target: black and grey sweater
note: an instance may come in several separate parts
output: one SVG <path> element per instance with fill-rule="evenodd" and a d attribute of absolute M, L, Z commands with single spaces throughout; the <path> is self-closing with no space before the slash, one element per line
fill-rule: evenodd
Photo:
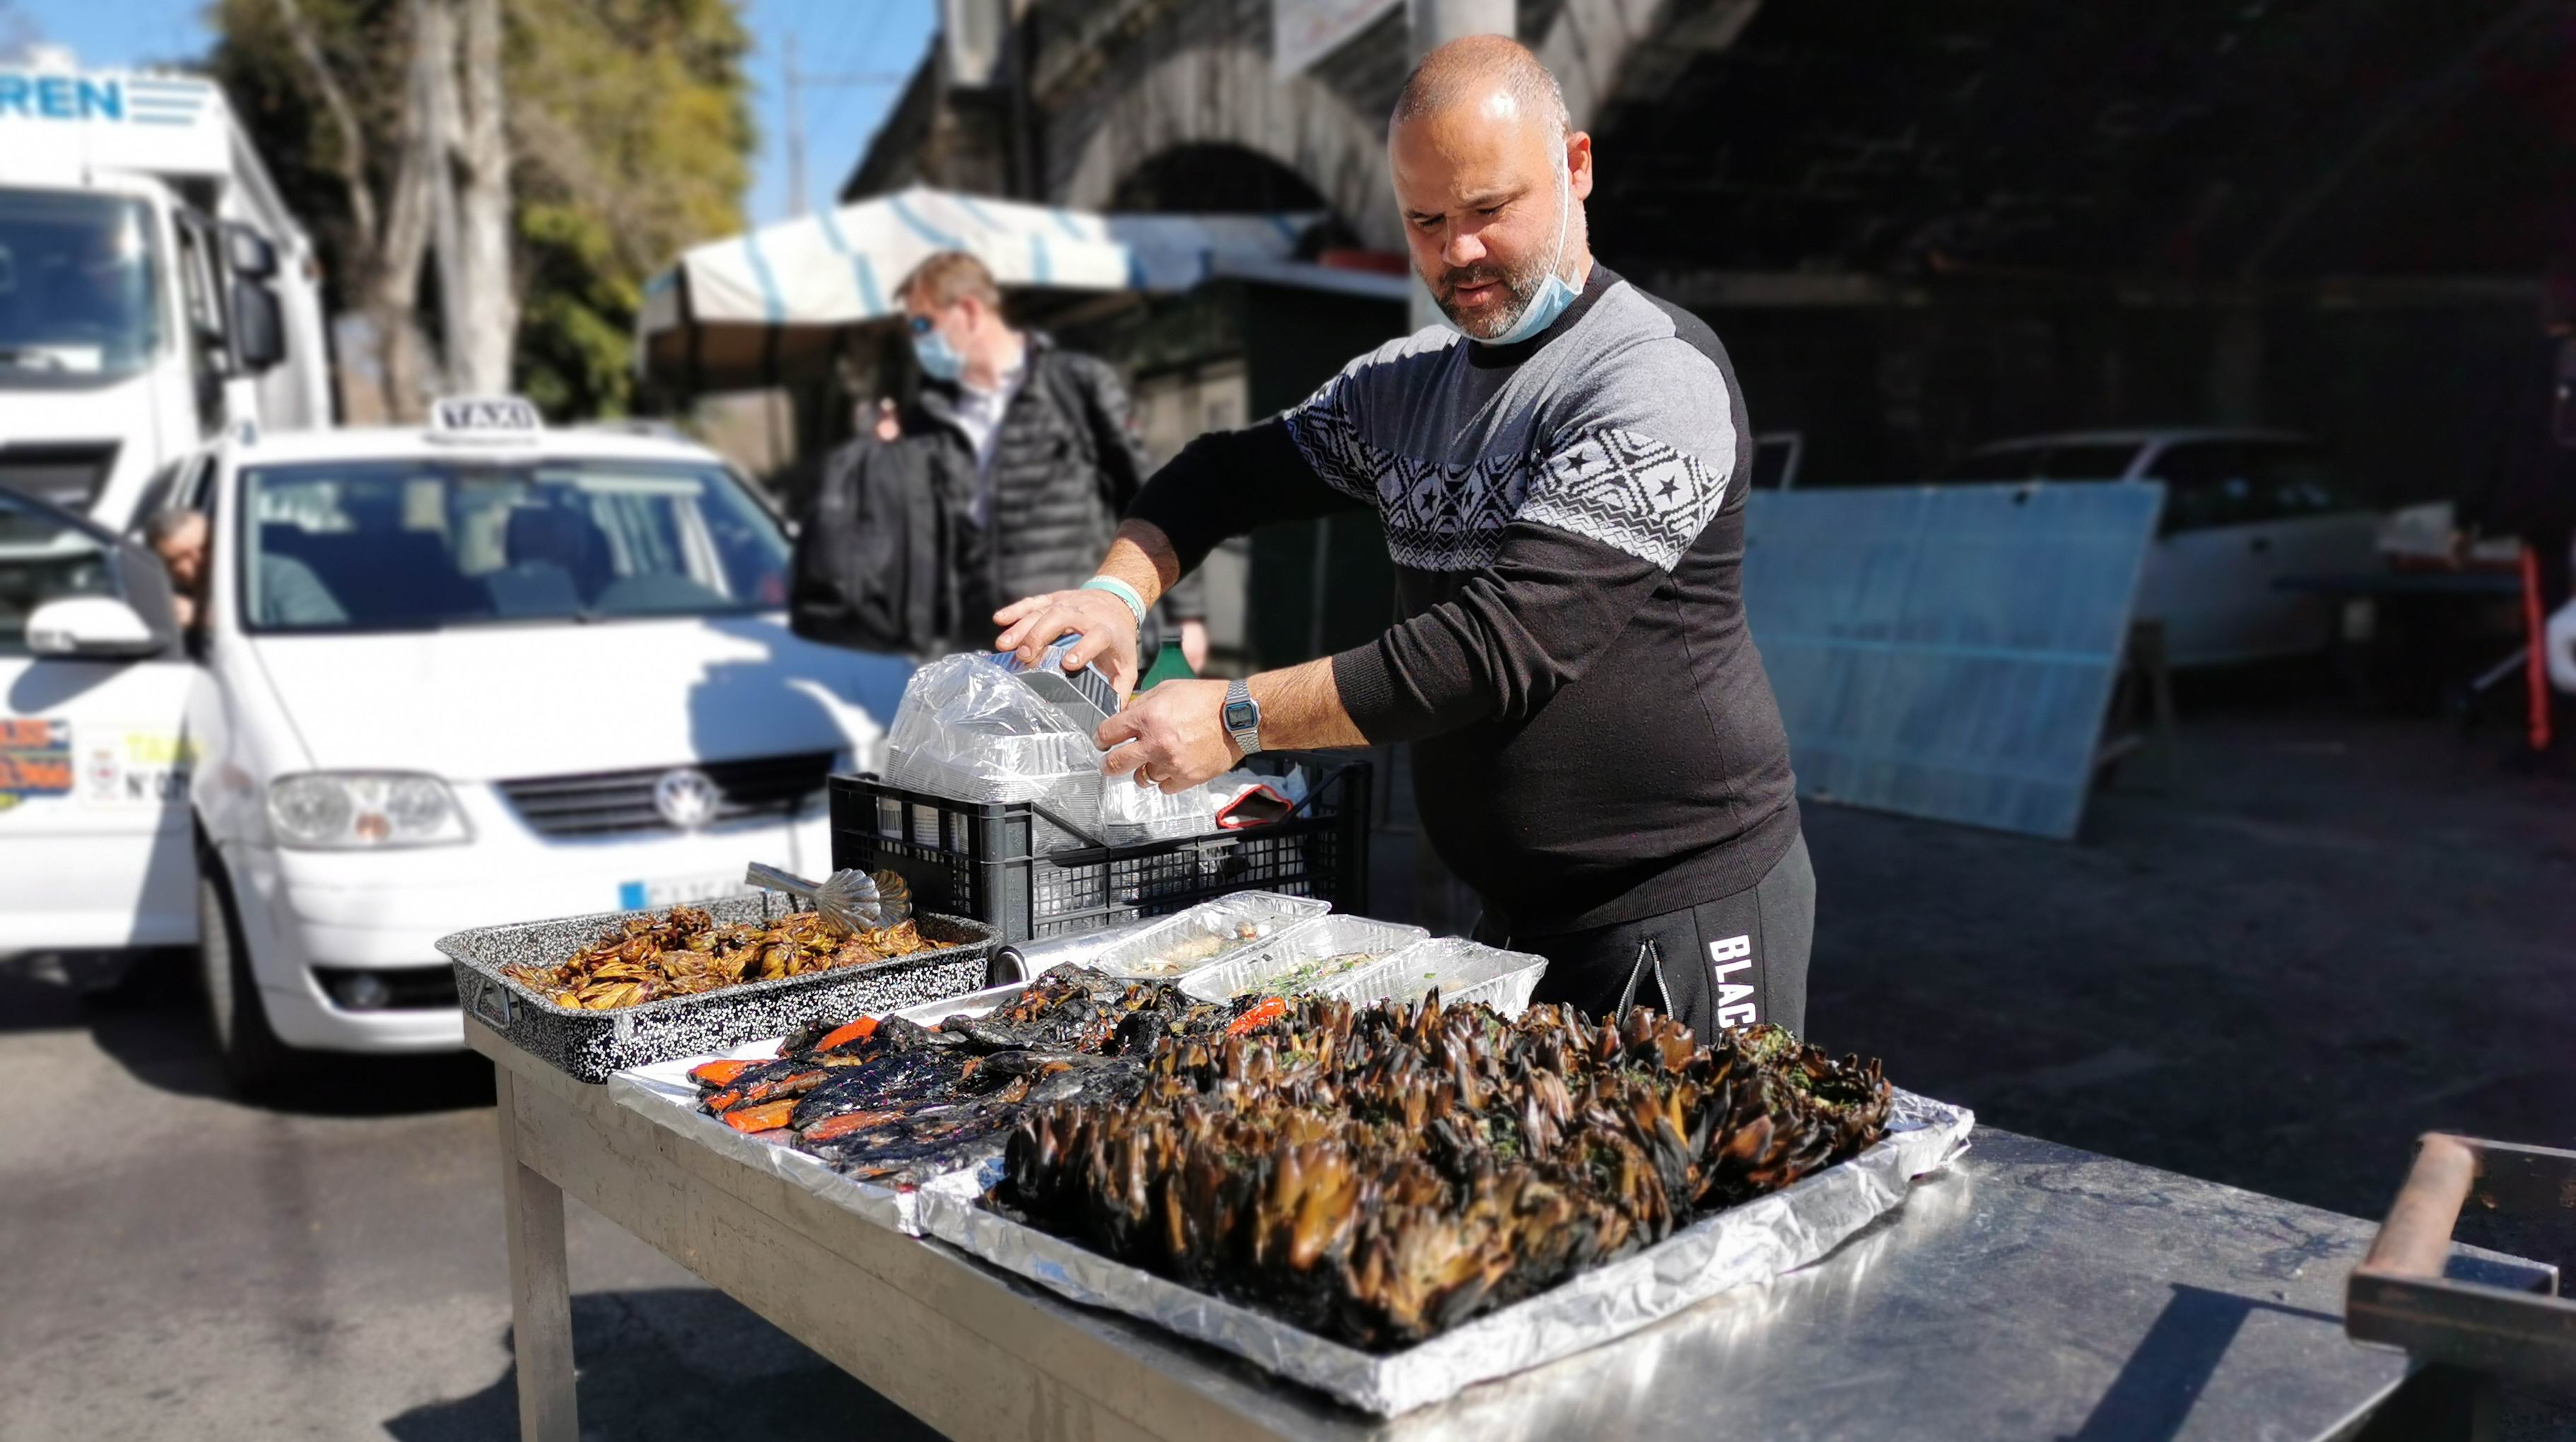
<path fill-rule="evenodd" d="M 1517 935 L 1540 936 L 1630 920 L 1724 897 L 1756 883 L 1796 838 L 1798 822 L 1786 739 L 1762 663 L 1747 632 L 1739 585 L 1751 443 L 1742 399 L 1723 348 L 1705 324 L 1595 265 L 1580 299 L 1540 336 L 1510 347 L 1479 346 L 1444 328 L 1427 329 L 1358 358 L 1302 405 L 1250 429 L 1201 437 L 1150 480 L 1128 513 L 1163 529 L 1190 570 L 1221 540 L 1261 522 L 1365 505 L 1379 512 L 1398 571 L 1398 622 L 1377 640 L 1331 658 L 1340 701 L 1370 741 L 1416 740 L 1417 801 L 1432 844 Z"/>

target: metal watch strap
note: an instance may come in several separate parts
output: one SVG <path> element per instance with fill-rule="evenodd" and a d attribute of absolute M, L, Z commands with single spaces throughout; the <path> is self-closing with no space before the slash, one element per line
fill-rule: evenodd
<path fill-rule="evenodd" d="M 1236 678 L 1230 683 L 1220 718 L 1231 736 L 1245 755 L 1255 754 L 1261 750 L 1258 704 L 1251 699 L 1247 681 Z M 1238 703 L 1251 709 L 1254 717 L 1252 724 L 1241 728 L 1232 727 L 1228 718 Z"/>

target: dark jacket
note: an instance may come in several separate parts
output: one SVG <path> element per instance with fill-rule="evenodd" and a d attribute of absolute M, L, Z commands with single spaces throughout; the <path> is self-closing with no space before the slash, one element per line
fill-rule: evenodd
<path fill-rule="evenodd" d="M 962 524 L 961 615 L 980 618 L 1021 597 L 1079 586 L 1095 574 L 1121 519 L 1150 470 L 1133 430 L 1129 400 L 1113 369 L 1101 360 L 1062 349 L 1043 333 L 1029 332 L 1027 373 L 1004 414 L 989 474 L 979 478 L 965 431 L 956 423 L 957 383 L 925 380 L 919 406 L 947 453 L 946 471 L 961 490 L 960 513 L 972 517 L 977 485 L 990 489 L 989 524 Z M 1204 618 L 1203 586 L 1193 577 L 1174 587 L 1163 603 L 1172 620 Z"/>

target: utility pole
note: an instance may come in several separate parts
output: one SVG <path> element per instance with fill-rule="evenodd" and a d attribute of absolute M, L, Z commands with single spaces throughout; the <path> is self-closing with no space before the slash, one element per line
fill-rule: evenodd
<path fill-rule="evenodd" d="M 1408 17 L 1415 59 L 1452 40 L 1478 34 L 1515 35 L 1515 0 L 1408 0 Z M 1442 323 L 1442 315 L 1428 291 L 1417 280 L 1410 293 L 1409 320 L 1414 331 Z"/>
<path fill-rule="evenodd" d="M 785 38 L 782 64 L 786 118 L 786 139 L 791 215 L 801 217 L 809 211 L 804 159 L 804 136 L 797 64 L 797 39 L 792 29 Z"/>
<path fill-rule="evenodd" d="M 790 215 L 798 218 L 810 213 L 805 164 L 806 137 L 802 113 L 802 89 L 809 86 L 850 87 L 905 84 L 911 78 L 907 72 L 804 73 L 797 66 L 797 37 L 791 30 L 785 38 L 782 59 L 782 73 Z"/>

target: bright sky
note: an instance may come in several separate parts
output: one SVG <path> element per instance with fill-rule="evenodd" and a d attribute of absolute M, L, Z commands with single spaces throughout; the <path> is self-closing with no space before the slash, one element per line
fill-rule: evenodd
<path fill-rule="evenodd" d="M 782 55 L 790 34 L 796 39 L 798 72 L 813 79 L 803 96 L 808 197 L 817 208 L 829 201 L 900 92 L 900 84 L 830 84 L 837 77 L 874 73 L 908 74 L 925 52 L 936 26 L 937 0 L 737 0 L 755 42 L 749 64 L 760 136 L 747 212 L 755 224 L 789 215 Z M 211 45 L 203 0 L 0 0 L 0 46 L 20 37 L 12 29 L 32 28 L 37 42 L 69 47 L 84 67 L 115 68 L 151 63 L 186 63 Z"/>

